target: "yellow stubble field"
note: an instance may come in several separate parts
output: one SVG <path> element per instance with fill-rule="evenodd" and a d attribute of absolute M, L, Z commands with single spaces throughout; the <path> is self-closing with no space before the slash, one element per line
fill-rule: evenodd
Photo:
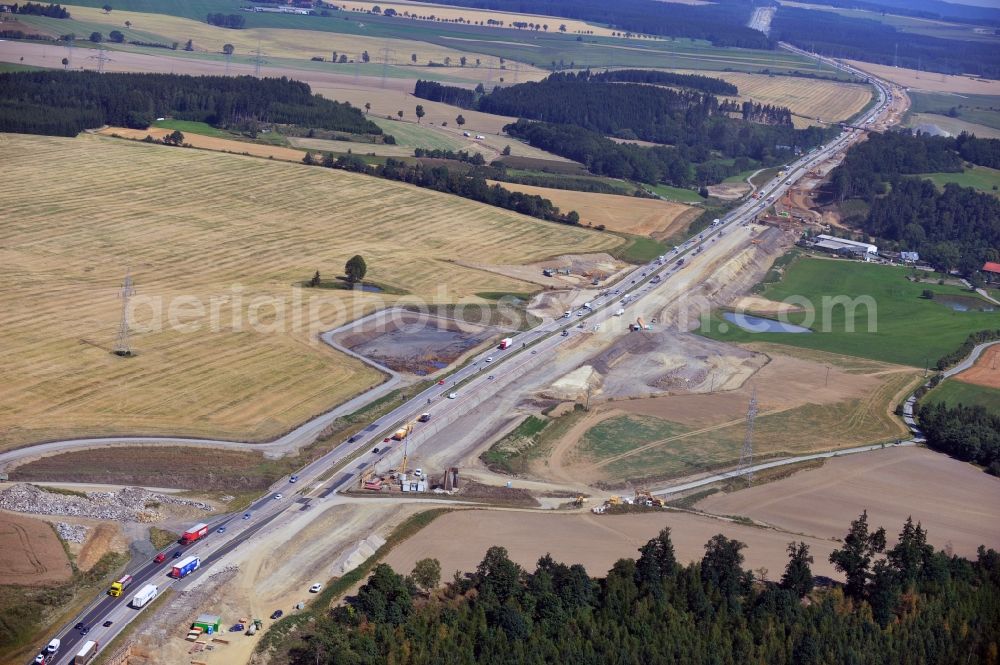
<path fill-rule="evenodd" d="M 612 236 L 540 221 L 447 195 L 361 175 L 258 158 L 131 142 L 91 135 L 67 138 L 0 135 L 0 154 L 8 184 L 0 195 L 0 332 L 5 352 L 0 358 L 0 449 L 42 440 L 99 434 L 168 434 L 261 440 L 273 437 L 383 380 L 379 373 L 318 343 L 315 335 L 374 308 L 403 300 L 457 301 L 483 291 L 526 291 L 531 286 L 514 279 L 465 267 L 452 260 L 510 263 L 528 262 L 558 254 L 607 250 L 621 241 Z M 326 279 L 342 273 L 345 260 L 358 252 L 365 257 L 373 281 L 407 291 L 410 295 L 357 294 L 339 290 L 292 289 L 318 269 Z M 121 309 L 117 291 L 129 266 L 135 282 L 133 358 L 112 356 Z"/>
<path fill-rule="evenodd" d="M 799 77 L 729 72 L 704 72 L 700 74 L 721 78 L 738 86 L 740 100 L 751 100 L 756 103 L 789 107 L 793 114 L 793 123 L 799 128 L 818 123 L 815 118 L 821 118 L 823 123 L 844 121 L 863 109 L 871 97 L 871 89 L 864 85 Z"/>

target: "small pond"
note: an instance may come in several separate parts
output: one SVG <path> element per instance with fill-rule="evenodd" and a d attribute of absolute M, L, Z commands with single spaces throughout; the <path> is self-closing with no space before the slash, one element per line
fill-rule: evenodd
<path fill-rule="evenodd" d="M 960 312 L 976 311 L 981 312 L 993 312 L 999 309 L 993 304 L 976 297 L 960 295 L 935 295 L 935 301 L 955 311 Z"/>
<path fill-rule="evenodd" d="M 726 320 L 749 332 L 760 333 L 764 332 L 777 333 L 808 333 L 813 332 L 808 328 L 775 320 L 750 315 L 744 313 L 726 312 L 722 315 Z"/>

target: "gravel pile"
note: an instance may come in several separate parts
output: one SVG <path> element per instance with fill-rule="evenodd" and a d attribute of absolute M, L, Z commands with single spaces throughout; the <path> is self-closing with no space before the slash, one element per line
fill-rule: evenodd
<path fill-rule="evenodd" d="M 60 538 L 67 542 L 82 543 L 86 540 L 87 530 L 86 526 L 69 524 L 62 522 L 58 522 L 54 525 Z"/>
<path fill-rule="evenodd" d="M 0 492 L 0 508 L 14 512 L 83 517 L 131 522 L 151 522 L 162 518 L 157 508 L 166 504 L 188 506 L 207 511 L 213 508 L 208 504 L 151 492 L 143 488 L 126 487 L 116 492 L 88 492 L 86 498 L 48 492 L 36 486 L 22 483 L 14 485 Z"/>

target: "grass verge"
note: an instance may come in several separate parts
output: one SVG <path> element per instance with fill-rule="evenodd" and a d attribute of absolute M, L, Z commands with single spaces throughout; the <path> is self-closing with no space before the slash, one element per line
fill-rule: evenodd
<path fill-rule="evenodd" d="M 153 526 L 155 527 L 150 527 L 150 540 L 154 547 L 158 550 L 165 548 L 179 541 L 180 535 L 170 531 Z"/>

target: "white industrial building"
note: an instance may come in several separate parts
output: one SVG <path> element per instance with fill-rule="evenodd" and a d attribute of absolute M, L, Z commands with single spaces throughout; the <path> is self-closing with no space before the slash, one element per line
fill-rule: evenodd
<path fill-rule="evenodd" d="M 814 247 L 831 253 L 844 254 L 859 256 L 867 260 L 874 258 L 878 254 L 877 246 L 873 244 L 833 237 L 829 235 L 822 234 L 815 237 Z"/>

